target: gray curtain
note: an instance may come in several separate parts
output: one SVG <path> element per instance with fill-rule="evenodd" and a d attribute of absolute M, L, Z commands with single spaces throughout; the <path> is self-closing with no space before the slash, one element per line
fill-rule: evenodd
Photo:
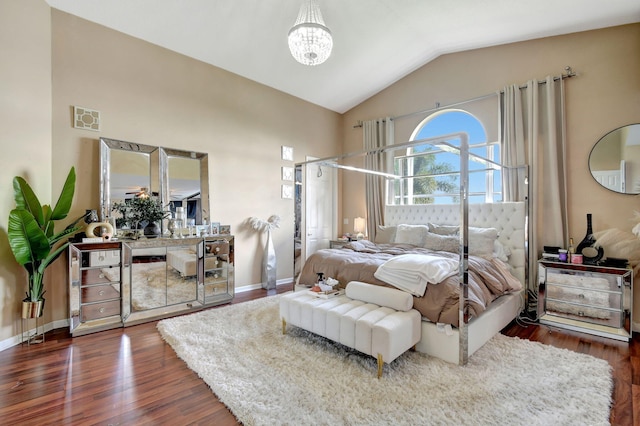
<path fill-rule="evenodd" d="M 535 262 L 541 254 L 544 245 L 566 247 L 568 242 L 568 229 L 565 160 L 564 84 L 561 78 L 555 80 L 549 75 L 543 84 L 531 80 L 523 87 L 514 85 L 503 88 L 500 99 L 501 119 L 502 163 L 507 166 L 529 165 L 529 187 L 524 187 L 523 169 L 512 169 L 505 173 L 505 185 L 503 189 L 506 201 L 520 201 L 529 196 L 529 221 L 530 271 L 534 278 L 536 270 Z"/>
<path fill-rule="evenodd" d="M 367 234 L 372 241 L 375 237 L 377 226 L 384 223 L 385 191 L 385 178 L 380 176 L 370 174 L 366 174 L 365 177 L 367 220 Z M 365 150 L 380 148 L 394 143 L 394 128 L 393 119 L 387 118 L 363 122 L 363 142 Z M 365 157 L 365 168 L 371 170 L 389 172 L 393 170 L 389 167 L 393 167 L 387 163 L 387 154 L 372 154 Z"/>

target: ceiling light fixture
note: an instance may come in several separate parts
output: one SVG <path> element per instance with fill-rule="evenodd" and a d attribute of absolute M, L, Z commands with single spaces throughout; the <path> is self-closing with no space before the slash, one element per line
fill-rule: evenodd
<path fill-rule="evenodd" d="M 294 25 L 290 30 L 288 36 L 288 43 L 292 56 L 301 64 L 312 66 L 318 65 L 326 61 L 332 52 L 333 43 L 330 30 L 326 27 L 318 4 L 316 0 L 304 0 L 299 12 L 298 17 Z"/>

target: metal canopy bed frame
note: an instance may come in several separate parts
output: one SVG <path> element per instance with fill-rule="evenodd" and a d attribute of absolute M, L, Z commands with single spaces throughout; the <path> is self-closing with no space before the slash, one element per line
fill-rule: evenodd
<path fill-rule="evenodd" d="M 393 152 L 419 146 L 430 145 L 437 149 L 457 154 L 459 158 L 459 168 L 460 184 L 457 204 L 427 204 L 393 205 L 386 202 L 384 222 L 378 225 L 420 224 L 433 223 L 448 225 L 459 225 L 459 327 L 447 327 L 422 319 L 422 338 L 415 349 L 449 362 L 464 365 L 470 356 L 523 311 L 526 304 L 529 269 L 528 240 L 528 201 L 487 203 L 481 204 L 469 203 L 469 161 L 480 161 L 495 170 L 500 170 L 503 181 L 508 176 L 516 176 L 527 181 L 527 170 L 525 166 L 509 168 L 469 152 L 469 142 L 467 133 L 455 133 L 443 136 L 390 145 L 376 149 L 350 153 L 334 157 L 317 159 L 296 164 L 295 199 L 295 247 L 304 247 L 306 234 L 306 219 L 304 214 L 306 167 L 325 166 L 360 173 L 376 175 L 387 181 L 387 193 L 397 183 L 418 176 L 399 176 L 388 170 L 368 170 L 361 166 L 366 156 L 393 156 Z M 494 227 L 499 230 L 499 239 L 511 252 L 508 263 L 514 276 L 524 285 L 522 291 L 501 296 L 492 303 L 484 313 L 472 319 L 469 314 L 469 287 L 468 267 L 469 245 L 469 226 Z M 308 254 L 296 250 L 294 265 L 296 280 Z M 451 143 L 452 139 L 459 141 L 459 146 Z"/>

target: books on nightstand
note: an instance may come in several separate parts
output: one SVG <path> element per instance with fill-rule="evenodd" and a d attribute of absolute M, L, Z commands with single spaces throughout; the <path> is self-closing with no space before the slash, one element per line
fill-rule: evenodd
<path fill-rule="evenodd" d="M 544 246 L 542 256 L 543 259 L 550 260 L 554 261 L 552 260 L 558 261 L 559 259 L 559 253 L 560 247 L 548 246 Z"/>
<path fill-rule="evenodd" d="M 559 254 L 557 253 L 551 253 L 543 252 L 542 254 L 542 258 L 548 260 L 559 260 Z"/>

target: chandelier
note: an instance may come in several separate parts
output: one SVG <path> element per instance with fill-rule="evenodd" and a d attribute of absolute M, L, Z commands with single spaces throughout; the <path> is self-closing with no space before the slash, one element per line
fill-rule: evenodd
<path fill-rule="evenodd" d="M 312 66 L 318 65 L 324 62 L 331 54 L 333 43 L 330 30 L 326 27 L 318 4 L 316 0 L 305 0 L 300 9 L 298 17 L 294 25 L 290 30 L 288 36 L 288 44 L 292 55 L 296 60 L 302 64 Z"/>

